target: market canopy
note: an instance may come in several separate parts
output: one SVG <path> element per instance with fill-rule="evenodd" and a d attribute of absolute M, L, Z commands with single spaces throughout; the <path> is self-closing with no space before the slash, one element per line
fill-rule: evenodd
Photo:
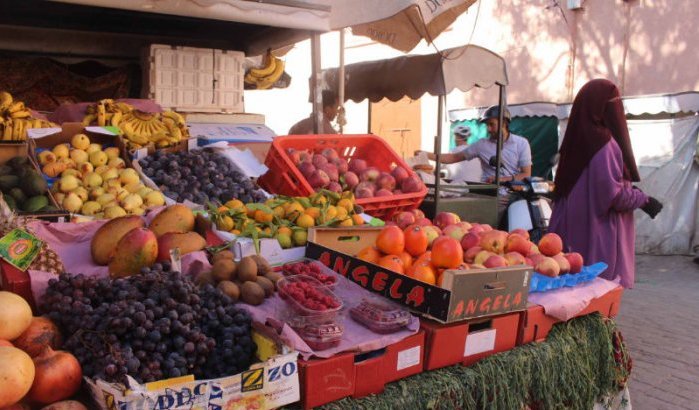
<path fill-rule="evenodd" d="M 372 103 L 386 98 L 394 102 L 406 96 L 416 100 L 426 93 L 433 95 L 445 95 L 456 89 L 466 91 L 474 87 L 488 88 L 495 84 L 507 86 L 508 80 L 504 58 L 484 48 L 472 45 L 467 45 L 428 55 L 409 55 L 390 59 L 352 64 L 345 67 L 345 98 L 358 102 L 368 98 Z M 338 68 L 323 70 L 322 75 L 323 88 L 338 89 Z"/>

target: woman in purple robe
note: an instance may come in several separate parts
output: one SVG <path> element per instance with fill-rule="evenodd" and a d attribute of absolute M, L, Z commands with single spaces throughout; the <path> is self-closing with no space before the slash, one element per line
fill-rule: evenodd
<path fill-rule="evenodd" d="M 640 180 L 632 149 L 619 90 L 611 81 L 596 78 L 582 87 L 574 100 L 565 135 L 560 150 L 560 158 L 555 180 L 555 196 L 549 231 L 558 233 L 562 238 L 567 250 L 581 253 L 586 263 L 605 262 L 609 267 L 600 277 L 618 282 L 627 289 L 633 287 L 635 268 L 635 233 L 633 210 L 640 208 L 654 218 L 662 208 L 662 204 L 631 184 Z"/>

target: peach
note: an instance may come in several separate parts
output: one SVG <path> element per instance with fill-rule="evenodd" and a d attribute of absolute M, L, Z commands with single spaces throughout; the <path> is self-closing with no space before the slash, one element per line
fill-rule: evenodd
<path fill-rule="evenodd" d="M 495 230 L 488 224 L 481 224 L 481 226 L 484 230 L 485 232 L 490 231 Z"/>
<path fill-rule="evenodd" d="M 518 234 L 510 234 L 507 238 L 505 248 L 505 252 L 515 252 L 519 253 L 523 256 L 528 255 L 533 244 L 528 240 Z"/>
<path fill-rule="evenodd" d="M 471 228 L 469 231 L 469 233 L 473 233 L 478 234 L 485 232 L 485 230 L 481 225 L 477 223 L 473 223 Z"/>
<path fill-rule="evenodd" d="M 464 262 L 471 263 L 473 263 L 474 260 L 477 255 L 483 250 L 480 246 L 475 246 L 465 250 L 464 255 Z"/>
<path fill-rule="evenodd" d="M 572 252 L 564 255 L 568 261 L 570 266 L 570 273 L 579 273 L 583 266 L 583 258 L 581 254 L 576 252 Z"/>
<path fill-rule="evenodd" d="M 468 233 L 462 237 L 461 242 L 462 248 L 466 251 L 469 249 L 479 245 L 480 241 L 480 236 L 474 233 L 473 233 L 468 232 L 470 233 Z"/>
<path fill-rule="evenodd" d="M 550 257 L 558 254 L 562 252 L 563 244 L 560 236 L 555 233 L 546 233 L 541 239 L 538 244 L 539 249 L 541 253 L 545 255 Z"/>
<path fill-rule="evenodd" d="M 526 264 L 526 261 L 524 256 L 517 252 L 509 252 L 504 255 L 504 257 L 507 261 L 509 265 L 522 265 Z"/>
<path fill-rule="evenodd" d="M 528 259 L 532 262 L 531 266 L 536 266 L 545 256 L 541 254 L 533 254 L 528 256 Z"/>
<path fill-rule="evenodd" d="M 528 240 L 530 239 L 530 235 L 528 231 L 524 229 L 520 228 L 517 228 L 510 232 L 510 234 L 516 234 L 521 236 Z"/>
<path fill-rule="evenodd" d="M 507 261 L 503 256 L 497 255 L 493 255 L 487 258 L 483 264 L 486 268 L 491 268 L 504 267 L 508 266 L 508 262 Z"/>
<path fill-rule="evenodd" d="M 560 273 L 560 268 L 556 260 L 550 257 L 544 257 L 535 265 L 535 271 L 543 275 L 551 277 L 557 277 Z"/>
<path fill-rule="evenodd" d="M 527 255 L 525 256 L 530 256 L 535 254 L 539 254 L 541 253 L 537 245 L 533 243 L 532 242 L 531 247 Z"/>
<path fill-rule="evenodd" d="M 444 230 L 447 226 L 456 224 L 461 222 L 460 217 L 454 213 L 448 212 L 440 212 L 434 219 L 434 224 L 441 229 Z"/>
<path fill-rule="evenodd" d="M 495 255 L 495 254 L 489 251 L 485 250 L 481 250 L 474 258 L 473 263 L 478 264 L 484 265 L 484 262 L 491 256 Z"/>
<path fill-rule="evenodd" d="M 485 250 L 500 254 L 504 253 L 506 242 L 507 237 L 507 233 L 503 231 L 493 230 L 484 232 L 481 236 L 480 246 Z"/>
<path fill-rule="evenodd" d="M 570 264 L 563 254 L 557 254 L 552 257 L 556 262 L 559 266 L 560 270 L 560 274 L 564 274 L 569 272 L 571 267 Z"/>

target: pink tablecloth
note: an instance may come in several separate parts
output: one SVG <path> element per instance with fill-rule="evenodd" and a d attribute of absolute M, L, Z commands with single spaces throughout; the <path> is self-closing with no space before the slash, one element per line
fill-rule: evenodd
<path fill-rule="evenodd" d="M 591 300 L 602 296 L 619 286 L 618 283 L 600 278 L 595 278 L 594 280 L 572 287 L 565 287 L 544 292 L 531 293 L 528 298 L 529 302 L 543 306 L 546 314 L 554 317 L 562 321 L 566 321 L 574 317 L 588 306 Z"/>

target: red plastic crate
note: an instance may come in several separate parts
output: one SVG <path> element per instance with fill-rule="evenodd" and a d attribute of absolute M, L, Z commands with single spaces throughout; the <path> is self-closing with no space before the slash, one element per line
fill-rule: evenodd
<path fill-rule="evenodd" d="M 487 356 L 512 349 L 516 346 L 522 312 L 514 312 L 489 318 L 472 320 L 453 324 L 442 324 L 429 320 L 421 319 L 421 327 L 426 333 L 425 370 L 432 370 L 460 363 L 464 365 L 470 365 Z"/>
<path fill-rule="evenodd" d="M 383 392 L 385 384 L 422 372 L 425 348 L 425 332 L 421 331 L 383 349 L 365 354 L 342 353 L 326 359 L 299 360 L 299 364 L 302 407 L 308 409 L 326 404 L 347 397 L 361 398 L 371 394 L 377 394 Z"/>
<path fill-rule="evenodd" d="M 542 305 L 532 305 L 527 308 L 524 314 L 523 322 L 518 341 L 518 345 L 545 340 L 554 325 L 562 321 L 546 314 Z M 602 316 L 611 318 L 617 316 L 620 306 L 621 299 L 623 292 L 623 287 L 619 286 L 600 297 L 592 300 L 587 307 L 577 314 L 576 317 L 584 316 L 596 312 L 600 313 Z"/>
<path fill-rule="evenodd" d="M 271 193 L 292 196 L 307 196 L 313 193 L 313 189 L 288 156 L 287 150 L 291 148 L 301 150 L 307 149 L 314 152 L 327 148 L 334 148 L 342 158 L 349 160 L 353 158 L 360 158 L 366 160 L 369 165 L 377 168 L 381 171 L 389 172 L 394 165 L 402 167 L 408 171 L 409 175 L 416 175 L 413 171 L 383 139 L 374 135 L 325 135 L 283 136 L 275 138 L 268 153 L 265 163 L 270 170 L 258 179 L 259 185 Z M 356 203 L 364 208 L 365 212 L 377 218 L 389 219 L 394 213 L 417 208 L 427 194 L 427 188 L 423 185 L 423 189 L 419 192 L 373 198 L 356 199 Z"/>

